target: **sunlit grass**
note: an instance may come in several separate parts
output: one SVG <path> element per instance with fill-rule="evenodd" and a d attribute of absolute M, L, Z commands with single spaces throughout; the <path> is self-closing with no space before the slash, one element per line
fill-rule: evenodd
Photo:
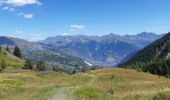
<path fill-rule="evenodd" d="M 100 69 L 102 70 L 89 71 L 91 72 L 83 73 L 78 73 L 74 75 L 67 75 L 60 72 L 55 72 L 47 74 L 43 74 L 38 72 L 31 71 L 11 73 L 0 73 L 0 100 L 50 100 L 50 98 L 59 96 L 56 94 L 58 93 L 62 93 L 65 95 L 70 95 L 67 97 L 73 97 L 67 99 L 89 100 L 115 100 L 113 99 L 120 100 L 148 100 L 158 98 L 158 100 L 163 97 L 168 98 L 169 98 L 170 88 L 170 80 L 166 78 L 153 75 L 147 73 L 139 72 L 131 70 L 119 69 Z"/>

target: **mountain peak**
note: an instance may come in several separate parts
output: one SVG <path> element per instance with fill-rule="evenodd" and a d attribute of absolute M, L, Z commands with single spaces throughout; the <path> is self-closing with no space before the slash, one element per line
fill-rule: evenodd
<path fill-rule="evenodd" d="M 136 35 L 140 36 L 157 36 L 157 34 L 150 32 L 143 32 Z"/>

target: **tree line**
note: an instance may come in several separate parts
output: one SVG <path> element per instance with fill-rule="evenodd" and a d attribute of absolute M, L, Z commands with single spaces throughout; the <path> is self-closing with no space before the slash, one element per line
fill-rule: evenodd
<path fill-rule="evenodd" d="M 128 68 L 137 70 L 138 71 L 148 72 L 156 75 L 166 76 L 166 77 L 170 78 L 170 59 L 160 58 L 156 58 L 158 59 L 154 59 L 149 62 L 145 63 L 146 62 L 135 62 L 134 64 L 125 66 L 124 68 Z"/>

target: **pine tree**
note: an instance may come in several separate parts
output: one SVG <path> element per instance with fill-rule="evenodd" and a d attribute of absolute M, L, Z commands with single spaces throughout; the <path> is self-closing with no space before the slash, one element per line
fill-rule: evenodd
<path fill-rule="evenodd" d="M 17 57 L 22 58 L 20 49 L 16 46 L 14 50 L 14 51 L 13 55 Z"/>
<path fill-rule="evenodd" d="M 10 52 L 8 45 L 7 46 L 6 51 L 9 52 Z"/>

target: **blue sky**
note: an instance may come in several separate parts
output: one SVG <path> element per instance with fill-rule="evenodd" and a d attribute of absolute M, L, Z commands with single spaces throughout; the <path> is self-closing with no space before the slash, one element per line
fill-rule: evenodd
<path fill-rule="evenodd" d="M 47 37 L 59 35 L 75 35 L 79 34 L 90 35 L 103 35 L 111 33 L 120 34 L 122 35 L 127 34 L 136 34 L 145 31 L 150 32 L 154 32 L 158 34 L 164 33 L 170 31 L 170 0 L 0 0 L 0 35 L 11 36 L 17 37 L 33 41 L 41 40 Z"/>

